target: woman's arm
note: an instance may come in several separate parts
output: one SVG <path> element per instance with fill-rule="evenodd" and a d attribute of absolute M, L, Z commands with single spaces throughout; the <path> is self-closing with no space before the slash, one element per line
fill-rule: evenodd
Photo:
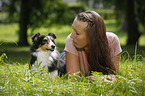
<path fill-rule="evenodd" d="M 116 68 L 118 73 L 120 73 L 120 58 L 121 54 L 119 54 L 113 57 L 113 62 L 115 66 L 115 68 Z"/>
<path fill-rule="evenodd" d="M 66 70 L 68 74 L 72 75 L 72 74 L 80 71 L 79 57 L 78 56 L 68 52 L 66 52 Z M 79 75 L 80 75 L 80 74 L 79 73 Z"/>

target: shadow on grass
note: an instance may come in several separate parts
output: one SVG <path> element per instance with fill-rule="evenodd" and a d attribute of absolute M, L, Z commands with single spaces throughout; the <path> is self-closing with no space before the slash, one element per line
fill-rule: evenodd
<path fill-rule="evenodd" d="M 6 43 L 1 43 L 0 48 L 0 55 L 4 53 L 6 54 L 8 58 L 7 59 L 8 63 L 12 64 L 15 63 L 21 63 L 22 64 L 29 63 L 30 58 L 29 49 L 31 47 L 27 46 L 18 46 L 18 45 L 14 43 L 8 43 L 10 42 Z"/>
<path fill-rule="evenodd" d="M 0 55 L 4 53 L 6 53 L 6 54 L 8 58 L 7 60 L 9 64 L 10 62 L 10 64 L 17 63 L 24 64 L 29 63 L 30 59 L 30 54 L 29 52 L 30 46 L 18 46 L 18 45 L 14 43 L 11 43 L 7 42 L 9 43 L 0 43 L 1 44 L 0 47 Z M 122 56 L 128 56 L 125 54 L 128 53 L 133 60 L 135 53 L 135 46 L 121 46 L 123 51 Z M 138 46 L 137 49 L 137 53 L 136 51 L 137 56 L 141 55 L 141 56 L 145 57 L 145 46 Z M 63 51 L 65 45 L 62 43 L 57 43 L 58 49 L 60 52 L 64 52 Z M 129 57 L 125 57 L 127 58 Z"/>
<path fill-rule="evenodd" d="M 145 46 L 137 46 L 137 48 L 134 47 L 136 46 L 121 46 L 123 51 L 122 54 L 122 55 L 124 58 L 129 58 L 133 60 L 135 57 L 135 53 L 136 55 L 136 57 L 142 59 L 140 58 L 145 57 Z M 125 57 L 125 56 L 126 56 L 127 57 Z"/>

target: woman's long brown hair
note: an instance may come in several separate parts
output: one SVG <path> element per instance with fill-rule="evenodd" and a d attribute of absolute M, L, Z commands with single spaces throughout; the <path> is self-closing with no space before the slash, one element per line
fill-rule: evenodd
<path fill-rule="evenodd" d="M 104 74 L 108 74 L 117 72 L 116 71 L 116 69 L 113 63 L 110 53 L 110 49 L 108 43 L 108 41 L 106 35 L 106 28 L 103 20 L 99 14 L 93 11 L 88 11 L 81 13 L 77 15 L 77 19 L 84 22 L 88 22 L 88 25 L 86 29 L 87 34 L 86 34 L 87 36 L 88 44 L 87 57 L 90 68 L 90 71 L 95 71 L 102 72 Z"/>

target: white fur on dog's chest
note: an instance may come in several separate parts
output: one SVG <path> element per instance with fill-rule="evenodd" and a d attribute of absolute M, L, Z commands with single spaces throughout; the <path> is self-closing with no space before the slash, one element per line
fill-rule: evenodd
<path fill-rule="evenodd" d="M 38 64 L 41 62 L 41 65 L 38 67 L 43 68 L 41 67 L 45 66 L 44 70 L 48 70 L 49 73 L 49 71 L 48 67 L 49 67 L 53 66 L 51 65 L 53 61 L 54 63 L 54 60 L 59 58 L 59 55 L 57 51 L 55 50 L 52 52 L 48 52 L 50 51 L 46 52 L 43 51 L 35 52 L 32 54 L 37 57 L 37 61 L 36 59 L 35 64 L 39 63 Z M 34 66 L 33 65 L 33 67 L 34 67 Z M 33 68 L 32 67 L 32 69 L 33 69 Z"/>
<path fill-rule="evenodd" d="M 44 52 L 38 52 L 37 55 L 37 61 L 38 63 L 42 62 L 40 66 L 45 66 L 43 65 L 50 66 L 51 62 L 50 64 L 51 60 L 50 59 L 50 54 L 52 53 Z M 47 70 L 46 68 L 45 70 Z"/>

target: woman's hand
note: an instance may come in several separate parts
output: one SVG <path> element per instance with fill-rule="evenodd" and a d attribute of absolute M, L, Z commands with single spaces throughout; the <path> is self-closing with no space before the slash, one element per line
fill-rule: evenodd
<path fill-rule="evenodd" d="M 94 76 L 92 75 L 88 76 L 87 77 L 87 78 L 92 79 L 94 79 Z"/>

